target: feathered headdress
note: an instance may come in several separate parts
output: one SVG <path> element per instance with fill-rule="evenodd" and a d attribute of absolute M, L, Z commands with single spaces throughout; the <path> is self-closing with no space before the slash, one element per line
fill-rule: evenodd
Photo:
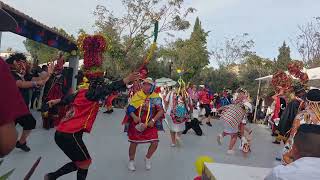
<path fill-rule="evenodd" d="M 101 77 L 103 76 L 104 72 L 102 68 L 103 60 L 103 54 L 107 49 L 107 42 L 105 38 L 101 35 L 89 35 L 83 34 L 79 36 L 78 41 L 78 46 L 79 48 L 82 52 L 84 56 L 84 69 L 83 71 L 85 76 L 89 79 Z"/>
<path fill-rule="evenodd" d="M 64 58 L 62 53 L 60 51 L 59 56 L 57 60 L 57 63 L 54 67 L 54 72 L 56 72 L 61 73 L 63 69 L 63 66 L 65 62 Z"/>

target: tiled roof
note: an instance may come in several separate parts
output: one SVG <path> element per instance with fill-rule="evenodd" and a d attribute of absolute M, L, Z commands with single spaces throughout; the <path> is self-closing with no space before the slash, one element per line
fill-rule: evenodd
<path fill-rule="evenodd" d="M 77 50 L 77 45 L 75 41 L 69 37 L 59 32 L 53 28 L 51 28 L 27 15 L 8 5 L 0 1 L 0 8 L 5 11 L 16 20 L 18 24 L 17 28 L 9 31 L 14 33 L 33 40 L 58 49 L 64 51 L 70 52 L 74 50 Z M 40 31 L 44 33 L 44 35 L 39 35 Z"/>
<path fill-rule="evenodd" d="M 73 41 L 71 42 L 75 43 L 73 40 L 63 34 L 62 34 L 54 29 L 49 27 L 42 23 L 29 16 L 6 4 L 1 1 L 0 2 L 0 8 L 1 8 L 7 11 L 11 12 L 28 20 L 35 24 L 40 26 L 49 31 L 51 31 L 51 32 L 63 37 L 70 41 Z"/>

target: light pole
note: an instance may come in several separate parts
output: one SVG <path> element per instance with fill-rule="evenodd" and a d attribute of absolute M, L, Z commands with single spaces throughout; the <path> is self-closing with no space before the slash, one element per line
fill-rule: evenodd
<path fill-rule="evenodd" d="M 173 63 L 171 58 L 168 60 L 169 64 L 169 73 L 171 80 L 172 78 L 172 63 Z"/>

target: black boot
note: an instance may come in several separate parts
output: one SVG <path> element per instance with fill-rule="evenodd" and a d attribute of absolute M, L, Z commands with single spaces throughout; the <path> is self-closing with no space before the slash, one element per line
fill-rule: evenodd
<path fill-rule="evenodd" d="M 77 180 L 85 180 L 87 176 L 88 170 L 89 169 L 81 169 L 79 168 L 77 172 Z"/>
<path fill-rule="evenodd" d="M 68 174 L 72 172 L 77 170 L 77 169 L 76 165 L 72 162 L 66 164 L 56 171 L 51 173 L 46 174 L 45 176 L 45 180 L 55 180 L 60 177 L 66 174 Z"/>

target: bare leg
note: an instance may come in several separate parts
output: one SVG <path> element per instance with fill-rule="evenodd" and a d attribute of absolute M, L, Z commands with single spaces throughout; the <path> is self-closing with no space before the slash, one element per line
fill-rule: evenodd
<path fill-rule="evenodd" d="M 130 143 L 129 150 L 129 157 L 130 161 L 133 161 L 135 159 L 136 149 L 138 144 L 136 143 Z"/>
<path fill-rule="evenodd" d="M 238 135 L 232 135 L 231 138 L 229 146 L 229 150 L 233 150 L 233 148 L 236 142 L 238 137 L 236 136 Z"/>
<path fill-rule="evenodd" d="M 177 132 L 176 134 L 178 138 L 180 138 L 182 133 L 183 132 Z"/>
<path fill-rule="evenodd" d="M 151 143 L 149 147 L 148 152 L 146 156 L 147 159 L 150 159 L 154 153 L 157 149 L 158 145 L 158 143 L 159 142 L 155 141 Z"/>
<path fill-rule="evenodd" d="M 171 138 L 172 144 L 176 144 L 176 134 L 177 133 L 173 132 L 170 131 Z"/>
<path fill-rule="evenodd" d="M 26 141 L 31 132 L 31 130 L 23 130 L 22 134 L 20 138 L 19 142 L 22 144 L 26 143 Z"/>

